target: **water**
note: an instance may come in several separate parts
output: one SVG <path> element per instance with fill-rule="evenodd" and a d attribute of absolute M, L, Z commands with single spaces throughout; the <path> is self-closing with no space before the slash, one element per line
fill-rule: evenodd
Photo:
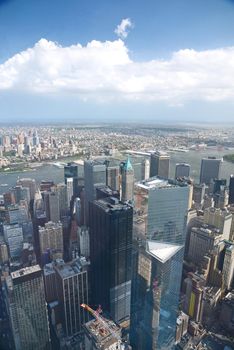
<path fill-rule="evenodd" d="M 199 182 L 200 173 L 201 159 L 210 156 L 218 158 L 222 158 L 225 154 L 233 154 L 234 150 L 228 150 L 218 151 L 215 149 L 207 149 L 209 150 L 195 151 L 190 151 L 186 153 L 182 153 L 178 152 L 173 154 L 171 154 L 170 173 L 171 177 L 175 177 L 175 167 L 176 163 L 184 162 L 190 164 L 191 166 L 191 171 L 190 175 L 193 179 L 194 177 L 195 182 Z M 229 180 L 230 175 L 234 173 L 234 163 L 232 163 L 224 161 L 222 164 L 220 177 Z"/>
<path fill-rule="evenodd" d="M 0 186 L 0 195 L 7 191 L 9 187 L 15 186 L 17 179 L 25 177 L 34 178 L 37 182 L 39 184 L 41 180 L 52 180 L 56 183 L 64 182 L 64 173 L 63 169 L 56 167 L 52 165 L 46 164 L 39 168 L 33 170 L 22 172 L 3 174 L 5 173 L 0 173 L 0 184 L 7 184 L 7 186 L 3 187 Z M 190 151 L 186 153 L 179 152 L 171 154 L 170 172 L 170 176 L 174 178 L 175 171 L 175 167 L 176 163 L 183 162 L 189 163 L 191 166 L 191 176 L 197 182 L 199 181 L 200 167 L 202 158 L 210 156 L 214 156 L 220 159 L 225 154 L 229 154 L 234 153 L 233 150 L 218 151 L 214 149 L 208 149 L 210 150 L 196 151 Z M 221 176 L 222 178 L 226 178 L 228 180 L 231 174 L 234 174 L 234 164 L 224 161 L 222 165 Z"/>
<path fill-rule="evenodd" d="M 64 181 L 64 170 L 60 168 L 50 165 L 47 164 L 33 170 L 21 172 L 9 173 L 8 174 L 0 173 L 0 185 L 2 184 L 6 184 L 9 186 L 0 187 L 0 194 L 2 194 L 6 192 L 10 187 L 15 186 L 16 182 L 18 178 L 31 178 L 35 179 L 38 184 L 43 180 L 53 180 L 55 184 L 56 183 L 59 183 Z"/>

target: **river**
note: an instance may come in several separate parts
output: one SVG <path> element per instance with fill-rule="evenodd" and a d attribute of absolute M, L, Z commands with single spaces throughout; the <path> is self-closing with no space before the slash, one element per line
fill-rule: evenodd
<path fill-rule="evenodd" d="M 17 179 L 20 178 L 27 177 L 35 179 L 39 184 L 41 180 L 52 180 L 56 183 L 63 182 L 64 180 L 64 173 L 63 168 L 59 168 L 51 164 L 46 164 L 34 170 L 25 171 L 21 172 L 7 173 L 0 173 L 0 195 L 7 191 L 9 187 L 15 186 Z M 189 163 L 191 166 L 191 176 L 197 182 L 199 181 L 200 167 L 201 163 L 201 159 L 210 156 L 214 156 L 218 158 L 223 157 L 224 154 L 229 154 L 234 153 L 234 150 L 226 150 L 218 151 L 215 149 L 205 149 L 207 150 L 195 151 L 190 151 L 186 153 L 180 152 L 171 153 L 170 172 L 170 176 L 174 178 L 175 171 L 175 167 L 176 163 L 183 162 Z M 221 177 L 228 180 L 231 174 L 234 174 L 234 164 L 224 161 L 222 165 L 221 173 Z M 2 186 L 4 184 L 7 186 Z"/>

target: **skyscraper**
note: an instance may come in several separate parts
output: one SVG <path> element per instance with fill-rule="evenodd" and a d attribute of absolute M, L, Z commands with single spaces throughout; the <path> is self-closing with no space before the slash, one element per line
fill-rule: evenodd
<path fill-rule="evenodd" d="M 73 180 L 73 192 L 76 197 L 78 194 L 78 165 L 74 163 L 68 163 L 64 168 L 64 176 L 65 184 L 67 184 L 67 180 L 70 178 L 74 179 Z"/>
<path fill-rule="evenodd" d="M 229 199 L 228 203 L 230 204 L 234 204 L 234 175 L 232 175 L 230 176 L 229 189 Z"/>
<path fill-rule="evenodd" d="M 73 190 L 74 190 L 73 187 L 73 178 L 67 178 L 66 184 L 67 188 L 67 197 L 68 207 L 70 207 L 71 201 L 73 197 L 73 193 L 74 195 Z"/>
<path fill-rule="evenodd" d="M 142 178 L 140 179 L 144 180 L 148 179 L 150 176 L 150 160 L 148 159 L 143 159 L 142 162 Z"/>
<path fill-rule="evenodd" d="M 39 225 L 39 232 L 40 250 L 41 254 L 45 253 L 49 248 L 51 255 L 52 259 L 63 258 L 63 230 L 62 225 L 59 221 L 58 223 L 49 222 L 45 224 L 45 227 L 40 227 Z"/>
<path fill-rule="evenodd" d="M 176 165 L 175 174 L 175 178 L 188 177 L 189 177 L 190 173 L 190 168 L 191 168 L 189 164 L 183 163 L 177 163 Z"/>
<path fill-rule="evenodd" d="M 50 349 L 50 341 L 47 310 L 45 299 L 44 285 L 41 268 L 37 264 L 11 273 L 7 280 L 7 297 L 9 314 L 12 328 L 15 345 L 16 350 L 33 350 L 31 349 L 45 350 Z"/>
<path fill-rule="evenodd" d="M 145 350 L 151 349 L 158 350 L 164 349 L 171 350 L 175 342 L 177 315 L 178 317 L 178 308 L 180 289 L 180 283 L 182 271 L 183 251 L 183 245 L 165 243 L 154 241 L 147 241 L 146 245 L 146 249 L 141 251 L 138 258 L 138 310 L 132 319 L 132 338 L 130 342 L 134 349 Z"/>
<path fill-rule="evenodd" d="M 194 263 L 195 263 L 199 264 L 206 254 L 214 250 L 214 248 L 223 238 L 222 233 L 218 229 L 214 229 L 214 227 L 212 226 L 204 225 L 204 227 L 193 227 L 191 231 L 189 245 L 188 258 Z"/>
<path fill-rule="evenodd" d="M 66 264 L 61 260 L 56 261 L 54 268 L 56 272 L 56 283 L 58 295 L 58 300 L 61 306 L 62 312 L 62 322 L 64 331 L 67 336 L 73 335 L 80 331 L 83 324 L 88 321 L 88 315 L 86 311 L 79 306 L 83 303 L 88 304 L 89 300 L 88 299 L 89 290 L 88 292 L 88 274 L 89 264 L 84 257 L 82 258 Z"/>
<path fill-rule="evenodd" d="M 58 192 L 52 191 L 54 192 L 45 192 L 43 193 L 45 205 L 46 214 L 48 222 L 49 221 L 57 222 L 61 219 L 60 218 L 59 197 Z"/>
<path fill-rule="evenodd" d="M 64 216 L 68 213 L 69 204 L 67 199 L 67 186 L 65 184 L 61 183 L 59 184 L 58 184 L 56 188 L 56 192 L 58 193 L 59 207 L 60 214 L 60 218 Z"/>
<path fill-rule="evenodd" d="M 173 180 L 168 180 L 156 177 L 143 181 L 139 182 L 135 184 L 135 193 L 134 198 L 136 214 L 134 217 L 134 233 L 145 239 L 153 239 L 158 241 L 174 243 L 184 244 L 185 238 L 184 226 L 185 224 L 185 216 L 187 212 L 189 193 L 189 185 L 185 182 L 180 182 Z"/>
<path fill-rule="evenodd" d="M 87 227 L 89 223 L 89 203 L 96 199 L 96 187 L 102 185 L 106 185 L 106 166 L 104 162 L 100 162 L 96 160 L 88 160 L 84 162 L 85 185 L 85 223 Z"/>
<path fill-rule="evenodd" d="M 185 219 L 188 207 L 189 191 L 189 187 L 185 182 L 181 182 L 154 177 L 144 181 L 140 182 L 135 185 L 135 206 L 136 214 L 134 218 L 134 236 L 140 238 L 142 243 L 139 247 L 138 258 L 135 300 L 133 299 L 131 317 L 131 343 L 135 349 L 172 349 L 175 341 L 177 313 L 178 308 L 185 238 Z"/>
<path fill-rule="evenodd" d="M 93 291 L 92 302 L 97 305 L 101 304 L 103 309 L 111 314 L 111 317 L 117 322 L 129 318 L 130 314 L 131 280 L 131 262 L 132 240 L 132 228 L 133 210 L 132 206 L 120 202 L 117 198 L 107 197 L 107 198 L 96 200 L 90 203 L 90 217 L 93 217 L 90 221 L 90 257 L 92 269 L 91 282 L 91 290 Z"/>
<path fill-rule="evenodd" d="M 234 244 L 228 244 L 228 245 L 226 248 L 224 260 L 223 269 L 224 285 L 227 290 L 233 289 L 232 288 L 234 280 Z"/>
<path fill-rule="evenodd" d="M 22 178 L 18 180 L 17 181 L 17 185 L 21 185 L 22 187 L 29 188 L 30 194 L 30 200 L 33 200 L 35 195 L 36 189 L 36 183 L 35 179 L 27 178 Z"/>
<path fill-rule="evenodd" d="M 169 177 L 170 161 L 170 156 L 165 152 L 159 151 L 155 151 L 157 152 L 151 153 L 150 160 L 150 177 L 157 176 L 164 177 L 162 178 L 167 178 Z"/>
<path fill-rule="evenodd" d="M 204 183 L 207 185 L 209 185 L 212 179 L 219 179 L 220 176 L 221 166 L 223 159 L 217 159 L 214 157 L 209 157 L 206 159 L 207 158 L 203 158 L 201 162 L 200 177 L 200 184 Z"/>
<path fill-rule="evenodd" d="M 204 211 L 204 224 L 212 225 L 213 226 L 218 229 L 219 229 L 222 234 L 222 239 L 229 240 L 230 236 L 232 221 L 232 214 L 225 208 L 226 209 L 215 208 L 209 207 L 211 208 L 206 208 Z"/>
<path fill-rule="evenodd" d="M 5 241 L 9 249 L 10 256 L 12 259 L 20 257 L 22 251 L 23 245 L 23 232 L 22 227 L 18 224 L 13 224 L 11 225 L 4 225 L 3 228 Z"/>
<path fill-rule="evenodd" d="M 121 188 L 122 186 L 121 193 L 121 200 L 124 201 L 131 201 L 133 200 L 134 184 L 134 172 L 129 156 L 127 160 L 127 161 L 124 165 L 122 171 L 122 175 Z"/>
<path fill-rule="evenodd" d="M 120 177 L 119 170 L 119 165 L 117 166 L 107 166 L 106 170 L 107 172 L 106 183 L 111 189 L 119 191 L 119 175 Z"/>

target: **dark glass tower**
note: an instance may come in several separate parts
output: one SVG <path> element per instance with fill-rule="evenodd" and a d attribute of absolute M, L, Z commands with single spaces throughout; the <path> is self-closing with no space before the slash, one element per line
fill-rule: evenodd
<path fill-rule="evenodd" d="M 64 168 L 64 176 L 65 184 L 67 184 L 67 178 L 72 178 L 73 180 L 73 193 L 75 197 L 78 195 L 78 165 L 74 163 L 68 163 Z"/>
<path fill-rule="evenodd" d="M 103 310 L 109 312 L 114 320 L 118 322 L 129 318 L 130 314 L 131 284 L 131 262 L 132 242 L 133 210 L 132 206 L 120 202 L 117 198 L 107 197 L 107 198 L 96 200 L 90 203 L 90 231 L 90 257 L 92 269 L 91 280 L 91 294 L 93 291 L 92 300 L 94 305 L 101 305 Z"/>
<path fill-rule="evenodd" d="M 150 159 L 150 177 L 157 176 L 164 177 L 162 178 L 167 178 L 169 177 L 170 161 L 170 156 L 168 156 L 166 152 L 158 151 L 156 152 L 151 154 Z"/>
<path fill-rule="evenodd" d="M 100 186 L 106 185 L 106 165 L 104 162 L 95 160 L 88 160 L 84 162 L 85 185 L 85 193 L 84 197 L 85 201 L 85 223 L 88 227 L 89 223 L 89 203 L 96 199 L 96 188 Z"/>
<path fill-rule="evenodd" d="M 229 189 L 229 204 L 234 204 L 234 175 L 232 175 L 230 176 Z"/>
<path fill-rule="evenodd" d="M 207 159 L 203 158 L 201 162 L 200 177 L 200 184 L 204 183 L 207 185 L 209 185 L 212 179 L 219 179 L 220 175 L 221 167 L 223 159 L 217 159 L 214 157 L 208 157 Z"/>

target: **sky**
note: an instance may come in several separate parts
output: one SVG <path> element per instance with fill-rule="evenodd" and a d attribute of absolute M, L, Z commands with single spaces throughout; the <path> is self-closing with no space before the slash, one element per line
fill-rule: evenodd
<path fill-rule="evenodd" d="M 98 122 L 138 121 L 159 122 L 209 122 L 234 123 L 234 0 L 114 0 L 0 0 L 0 122 Z"/>

